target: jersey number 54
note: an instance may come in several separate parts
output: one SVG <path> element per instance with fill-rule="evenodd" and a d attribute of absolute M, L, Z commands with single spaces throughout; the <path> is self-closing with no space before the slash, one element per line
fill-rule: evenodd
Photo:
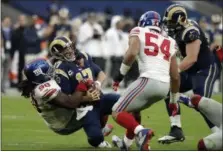
<path fill-rule="evenodd" d="M 157 34 L 149 33 L 145 33 L 145 45 L 148 46 L 146 47 L 151 46 L 155 48 L 152 50 L 151 50 L 147 48 L 144 49 L 144 53 L 149 56 L 157 56 L 159 51 L 160 50 L 164 55 L 163 59 L 169 61 L 170 53 L 170 40 L 166 39 L 163 40 L 160 46 L 159 46 L 155 43 L 150 40 L 153 39 L 158 40 L 158 36 Z"/>

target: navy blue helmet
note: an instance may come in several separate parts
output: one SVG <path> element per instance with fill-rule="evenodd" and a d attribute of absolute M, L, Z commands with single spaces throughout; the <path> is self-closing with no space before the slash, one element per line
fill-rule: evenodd
<path fill-rule="evenodd" d="M 186 10 L 183 5 L 177 4 L 173 4 L 169 6 L 166 10 L 164 14 L 163 21 L 164 25 L 167 26 L 168 30 L 181 30 L 182 26 L 187 19 L 187 14 Z"/>
<path fill-rule="evenodd" d="M 147 11 L 147 12 L 142 15 L 141 15 L 140 19 L 138 23 L 138 26 L 142 27 L 151 26 L 158 26 L 159 28 L 161 21 L 161 19 L 160 14 L 154 11 Z"/>
<path fill-rule="evenodd" d="M 24 73 L 28 81 L 32 82 L 34 84 L 40 84 L 50 80 L 53 79 L 54 75 L 54 69 L 52 65 L 48 60 L 44 59 L 37 59 L 33 61 L 32 61 L 26 65 L 24 69 Z"/>

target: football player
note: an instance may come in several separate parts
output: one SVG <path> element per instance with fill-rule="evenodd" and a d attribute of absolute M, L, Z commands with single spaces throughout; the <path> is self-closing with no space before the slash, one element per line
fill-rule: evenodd
<path fill-rule="evenodd" d="M 222 104 L 212 99 L 200 96 L 201 95 L 194 95 L 190 98 L 184 95 L 180 95 L 179 102 L 181 102 L 194 108 L 197 109 L 209 119 L 213 124 L 219 128 L 219 129 L 217 132 L 213 133 L 206 137 L 202 139 L 200 139 L 197 146 L 199 151 L 204 150 L 223 150 L 222 143 Z"/>
<path fill-rule="evenodd" d="M 180 92 L 182 93 L 191 90 L 196 94 L 206 97 L 211 97 L 215 80 L 220 76 L 220 68 L 216 62 L 215 63 L 214 54 L 209 50 L 209 45 L 205 36 L 205 35 L 195 21 L 188 19 L 187 13 L 184 7 L 178 4 L 173 4 L 166 9 L 163 20 L 164 24 L 168 30 L 168 34 L 175 39 L 178 45 L 181 54 L 183 59 L 179 65 L 179 70 L 181 78 Z M 165 101 L 167 106 L 167 110 L 170 117 L 171 129 L 168 135 L 161 138 L 160 137 L 158 141 L 162 143 L 170 143 L 178 141 L 183 141 L 185 138 L 182 131 L 181 126 L 180 113 L 180 109 L 175 117 L 171 117 L 171 110 L 168 106 L 170 100 L 169 96 Z M 213 125 L 204 115 L 202 115 L 210 128 L 214 132 L 219 129 Z"/>
<path fill-rule="evenodd" d="M 53 66 L 47 60 L 43 59 L 38 59 L 33 61 L 26 65 L 24 69 L 24 73 L 27 79 L 22 81 L 19 87 L 22 92 L 22 96 L 27 98 L 31 97 L 33 105 L 41 116 L 42 116 L 46 123 L 48 127 L 56 133 L 63 135 L 68 135 L 75 132 L 79 130 L 83 127 L 83 120 L 78 119 L 78 114 L 81 109 L 77 108 L 81 103 L 92 102 L 97 102 L 100 98 L 100 93 L 97 89 L 93 89 L 91 86 L 92 83 L 88 81 L 84 82 L 80 81 L 75 89 L 74 93 L 67 95 L 61 92 L 61 88 L 56 82 L 53 78 L 55 73 Z M 100 147 L 110 147 L 110 143 L 104 142 L 96 146 Z M 94 136 L 96 141 L 100 137 L 100 133 L 98 136 Z"/>
<path fill-rule="evenodd" d="M 173 112 L 173 117 L 177 112 L 177 103 L 179 87 L 179 78 L 178 67 L 175 54 L 177 52 L 175 40 L 163 33 L 162 32 L 160 27 L 161 19 L 160 15 L 154 11 L 148 11 L 142 15 L 138 23 L 138 27 L 133 28 L 130 33 L 129 38 L 129 46 L 125 55 L 119 71 L 119 74 L 115 77 L 113 85 L 113 89 L 117 90 L 120 82 L 121 82 L 135 60 L 137 58 L 139 69 L 140 74 L 139 78 L 130 85 L 118 101 L 113 107 L 113 117 L 116 122 L 127 130 L 126 134 L 123 140 L 120 140 L 117 136 L 113 136 L 113 143 L 117 146 L 122 150 L 128 150 L 131 144 L 134 137 L 136 137 L 136 142 L 140 150 L 149 150 L 149 142 L 153 135 L 153 131 L 151 129 L 147 129 L 140 125 L 130 113 L 131 112 L 138 112 L 147 108 L 158 101 L 165 98 L 168 92 L 171 85 L 171 101 L 169 105 Z"/>
<path fill-rule="evenodd" d="M 101 131 L 101 126 L 103 129 L 103 124 L 100 123 L 100 120 L 104 118 L 104 116 L 111 114 L 112 110 L 112 106 L 117 102 L 119 98 L 119 94 L 103 94 L 101 90 L 101 85 L 106 77 L 103 71 L 93 62 L 91 58 L 88 54 L 79 52 L 75 47 L 75 45 L 69 38 L 65 37 L 57 37 L 51 42 L 50 47 L 50 53 L 57 61 L 53 64 L 56 69 L 56 80 L 60 87 L 63 93 L 68 94 L 73 94 L 73 93 L 80 82 L 84 79 L 89 79 L 94 81 L 94 85 L 101 93 L 99 101 L 92 106 L 92 105 L 82 103 L 79 108 L 78 113 L 78 119 L 83 119 L 83 127 L 88 137 L 88 142 L 93 146 L 97 146 L 104 142 L 104 137 Z"/>

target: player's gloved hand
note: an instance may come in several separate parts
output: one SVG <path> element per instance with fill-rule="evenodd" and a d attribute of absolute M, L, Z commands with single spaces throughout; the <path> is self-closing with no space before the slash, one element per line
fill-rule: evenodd
<path fill-rule="evenodd" d="M 78 86 L 76 88 L 77 91 L 80 91 L 85 92 L 89 90 L 91 88 L 95 88 L 94 81 L 90 79 L 83 79 L 83 80 L 79 82 Z"/>
<path fill-rule="evenodd" d="M 100 96 L 101 94 L 99 90 L 95 88 L 90 88 L 87 92 L 86 96 L 89 102 L 90 101 L 91 102 L 92 101 L 96 101 L 100 100 Z"/>
<path fill-rule="evenodd" d="M 121 74 L 120 71 L 119 72 L 115 77 L 113 81 L 112 87 L 114 91 L 117 91 L 119 87 L 120 82 L 123 80 L 124 76 L 124 75 Z"/>
<path fill-rule="evenodd" d="M 112 87 L 114 91 L 117 91 L 119 87 L 119 83 L 121 82 L 113 82 Z"/>

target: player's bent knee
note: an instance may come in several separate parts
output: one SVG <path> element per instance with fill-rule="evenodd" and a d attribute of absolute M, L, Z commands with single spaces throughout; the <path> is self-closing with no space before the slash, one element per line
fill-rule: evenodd
<path fill-rule="evenodd" d="M 88 138 L 88 142 L 91 146 L 96 147 L 97 147 L 104 141 L 104 137 L 102 136 L 94 136 L 96 137 L 92 137 Z"/>
<path fill-rule="evenodd" d="M 206 146 L 203 139 L 201 139 L 200 141 L 199 139 L 198 145 L 199 146 L 197 146 L 199 151 L 203 151 L 207 150 Z"/>
<path fill-rule="evenodd" d="M 202 96 L 195 94 L 197 95 L 193 95 L 191 98 L 191 102 L 193 105 L 194 106 L 197 108 L 200 101 L 202 97 Z"/>

